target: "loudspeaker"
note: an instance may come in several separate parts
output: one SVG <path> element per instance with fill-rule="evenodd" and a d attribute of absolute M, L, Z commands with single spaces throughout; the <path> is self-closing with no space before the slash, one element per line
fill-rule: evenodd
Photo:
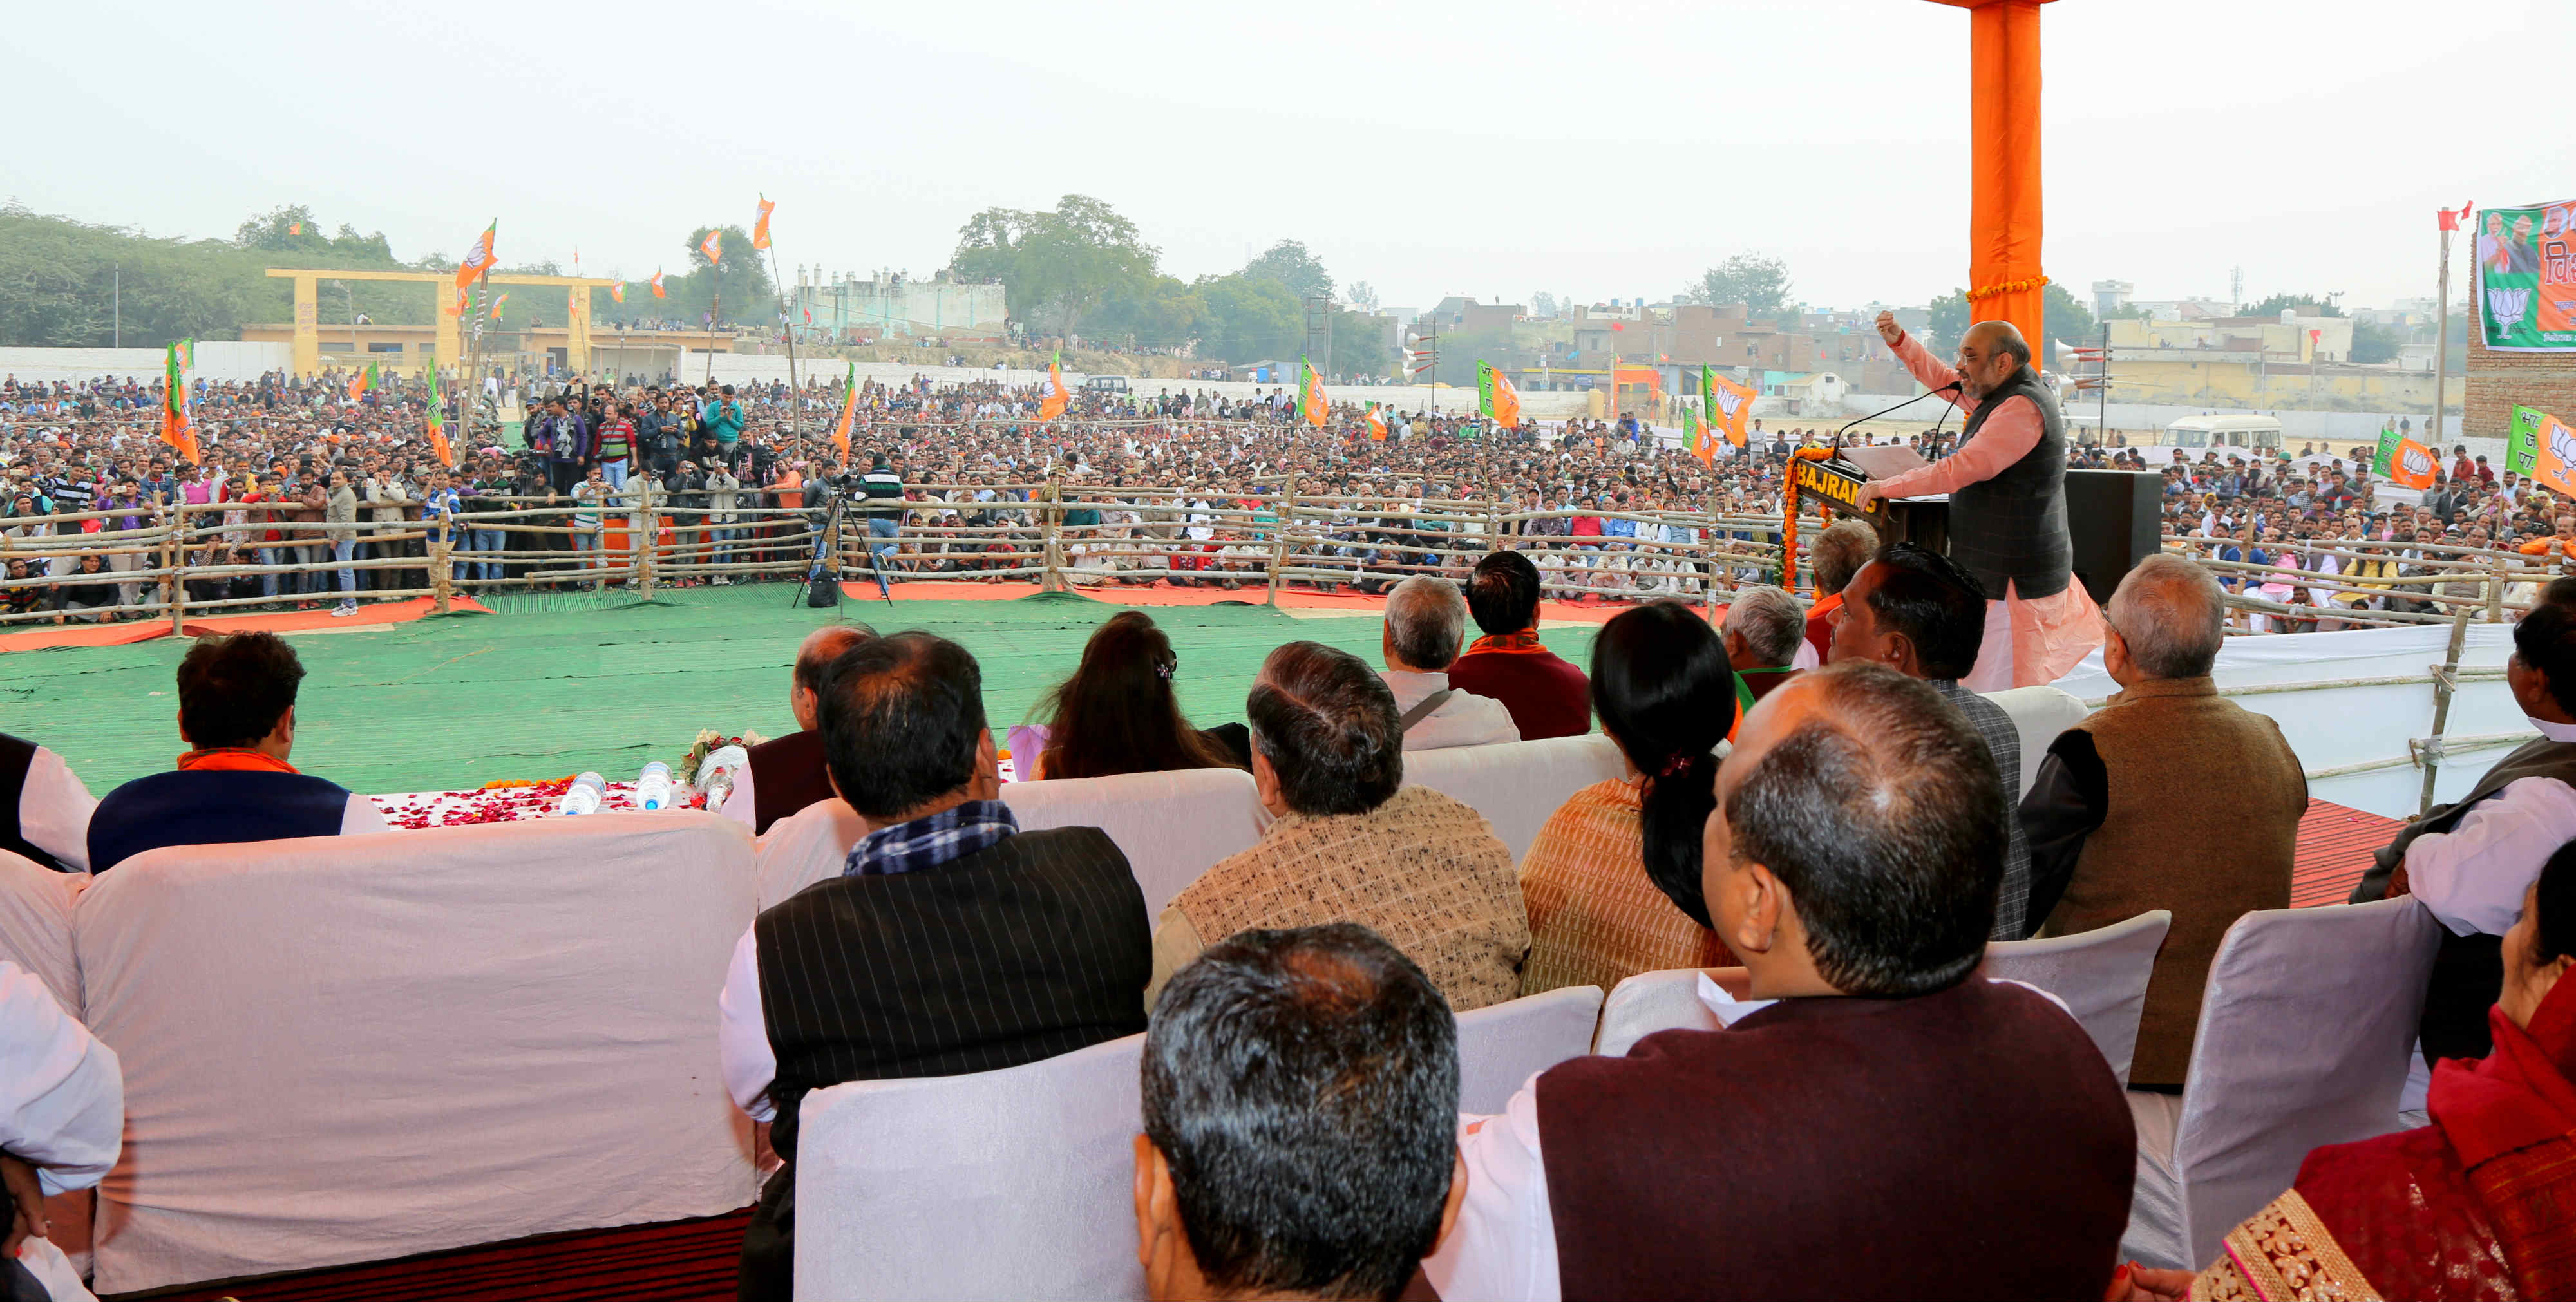
<path fill-rule="evenodd" d="M 2141 560 L 2161 547 L 2161 477 L 2154 473 L 2069 469 L 2064 484 L 2074 573 L 2098 604 L 2107 604 L 2121 579 Z"/>

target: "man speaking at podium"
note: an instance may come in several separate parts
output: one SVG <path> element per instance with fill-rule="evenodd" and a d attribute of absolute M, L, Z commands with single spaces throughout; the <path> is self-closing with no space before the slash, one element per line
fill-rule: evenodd
<path fill-rule="evenodd" d="M 1963 682 L 1974 692 L 2050 683 L 2074 668 L 2102 639 L 2099 611 L 2082 585 L 2073 581 L 2064 484 L 2066 461 L 2063 422 L 2054 397 L 2038 379 L 2025 338 L 2009 321 L 1989 320 L 1971 326 L 1960 341 L 1956 368 L 1944 366 L 1898 325 L 1891 312 L 1881 312 L 1875 322 L 1883 339 L 1918 381 L 1937 392 L 1946 391 L 1968 417 L 1960 450 L 1938 462 L 1860 486 L 1858 505 L 1865 509 L 1872 500 L 1949 493 L 1949 554 L 1982 584 L 1989 599 L 1985 635 L 1974 670 Z"/>

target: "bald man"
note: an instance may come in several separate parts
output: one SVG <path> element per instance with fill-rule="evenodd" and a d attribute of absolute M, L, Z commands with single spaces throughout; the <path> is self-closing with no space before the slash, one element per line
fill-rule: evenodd
<path fill-rule="evenodd" d="M 1860 506 L 1872 500 L 1949 493 L 1949 555 L 1977 579 L 1988 599 L 1987 630 L 1976 666 L 1963 683 L 1977 693 L 2054 682 L 2102 642 L 2101 614 L 2081 585 L 2073 582 L 2064 488 L 2066 445 L 2059 407 L 2031 364 L 2031 348 L 2010 321 L 1984 321 L 1971 326 L 1960 342 L 1955 366 L 1943 366 L 1899 325 L 1888 311 L 1876 318 L 1883 339 L 1919 382 L 1934 390 L 1953 389 L 1952 402 L 1968 414 L 1960 450 L 1936 463 L 1862 487 Z"/>
<path fill-rule="evenodd" d="M 876 636 L 872 627 L 856 622 L 824 625 L 811 632 L 800 645 L 791 679 L 790 706 L 800 731 L 749 748 L 749 768 L 721 812 L 752 826 L 755 835 L 764 834 L 773 823 L 834 795 L 825 767 L 824 749 L 817 722 L 817 701 L 827 667 L 848 649 Z"/>

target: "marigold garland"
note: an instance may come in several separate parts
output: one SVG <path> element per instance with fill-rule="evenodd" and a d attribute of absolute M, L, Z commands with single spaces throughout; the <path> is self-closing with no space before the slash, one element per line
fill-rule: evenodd
<path fill-rule="evenodd" d="M 1964 294 L 1966 301 L 1973 302 L 2004 294 L 2040 289 L 2053 282 L 2044 274 L 2035 277 L 1971 289 Z"/>

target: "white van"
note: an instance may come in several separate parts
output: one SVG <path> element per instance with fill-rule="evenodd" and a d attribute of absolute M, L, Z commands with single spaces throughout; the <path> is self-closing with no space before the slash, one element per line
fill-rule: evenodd
<path fill-rule="evenodd" d="M 2165 445 L 2190 448 L 2211 447 L 2241 447 L 2278 450 L 2283 446 L 2282 424 L 2277 417 L 2251 414 L 2206 414 L 2182 418 L 2169 424 L 2161 441 Z"/>

